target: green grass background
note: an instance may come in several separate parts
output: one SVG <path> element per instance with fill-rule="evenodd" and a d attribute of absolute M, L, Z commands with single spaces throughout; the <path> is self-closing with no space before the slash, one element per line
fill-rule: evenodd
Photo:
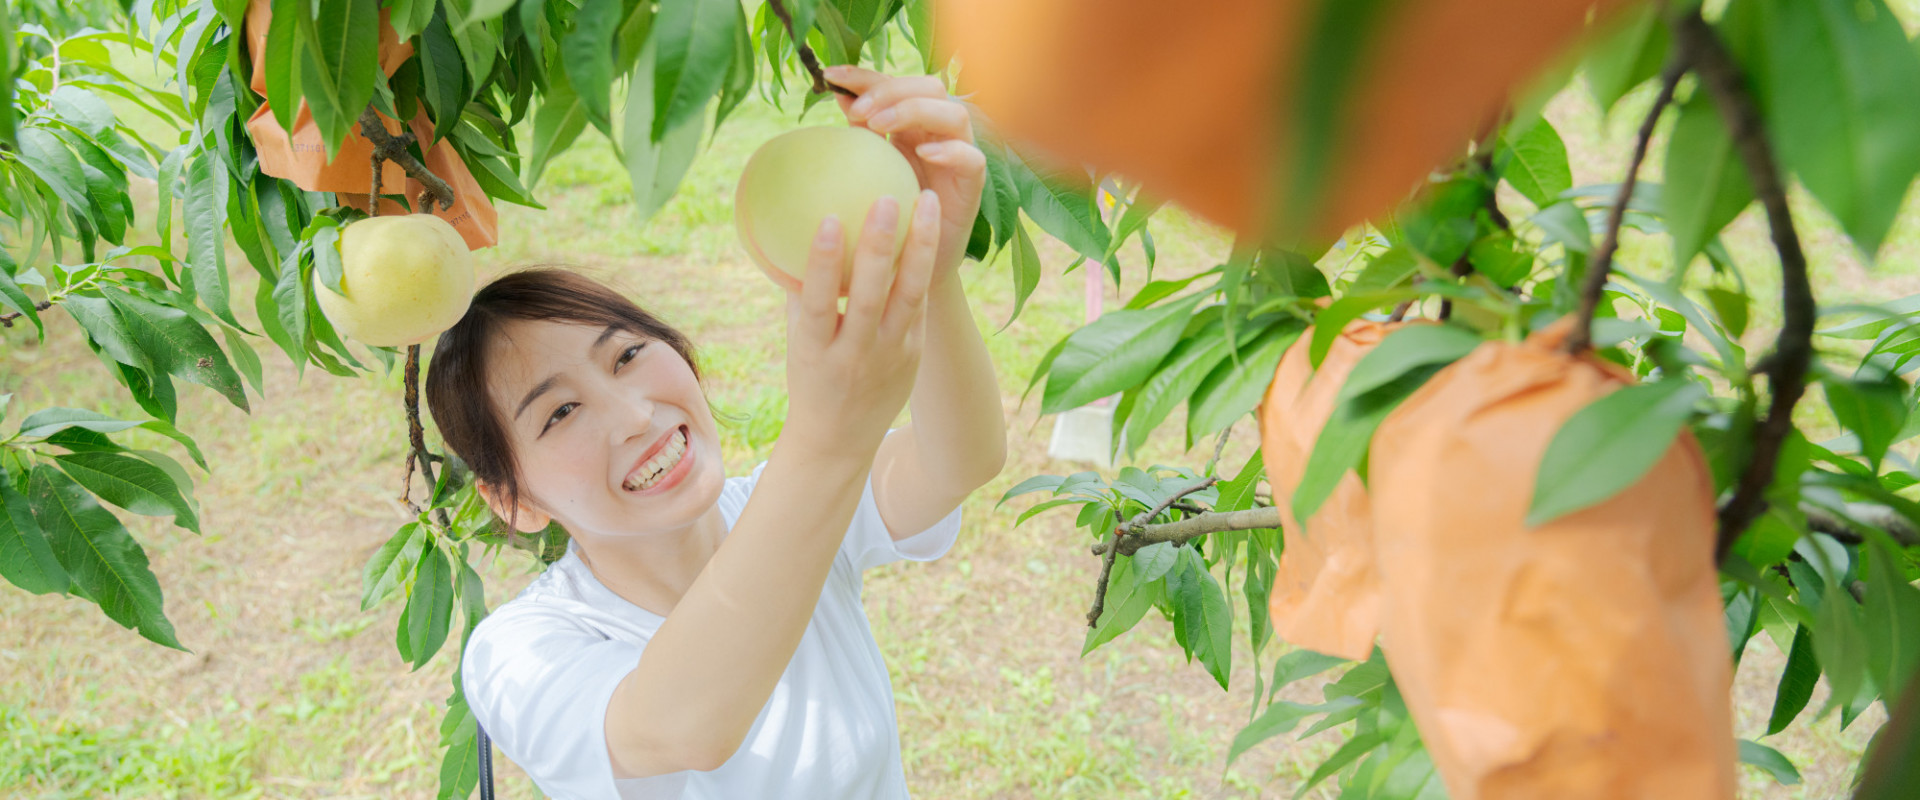
<path fill-rule="evenodd" d="M 391 645 L 398 607 L 358 611 L 361 565 L 400 523 L 405 428 L 398 373 L 355 380 L 295 369 L 262 339 L 268 392 L 246 416 L 199 387 L 182 390 L 181 427 L 200 439 L 214 469 L 200 481 L 204 536 L 122 514 L 151 557 L 186 654 L 149 645 L 82 602 L 0 589 L 0 796 L 24 798 L 430 798 L 437 778 L 439 713 L 454 665 L 451 648 L 419 672 L 408 672 Z M 1007 263 L 970 264 L 962 271 L 998 370 L 1013 456 L 1006 472 L 966 502 L 964 531 L 952 553 L 932 564 L 891 566 L 869 573 L 865 604 L 894 681 L 908 783 L 923 798 L 1287 798 L 1341 738 L 1272 739 L 1223 770 L 1226 746 L 1250 713 L 1252 675 L 1241 618 L 1231 692 L 1222 692 L 1199 666 L 1186 663 L 1163 620 L 1152 618 L 1111 646 L 1078 656 L 1097 563 L 1064 512 L 1012 527 L 1023 500 L 997 510 L 993 502 L 1017 480 L 1080 468 L 1046 457 L 1051 422 L 1018 397 L 1039 356 L 1081 321 L 1081 275 L 1059 275 L 1071 256 L 1050 240 L 1041 246 L 1048 271 L 1020 320 L 1002 330 L 1013 305 Z M 743 161 L 760 141 L 796 123 L 794 104 L 783 111 L 753 100 L 745 104 L 701 154 L 677 197 L 651 222 L 635 220 L 626 174 L 605 139 L 590 131 L 553 165 L 537 192 L 549 210 L 501 207 L 501 246 L 477 254 L 488 271 L 542 263 L 567 263 L 613 283 L 694 338 L 714 403 L 740 418 L 722 429 L 727 472 L 740 475 L 768 453 L 784 412 L 782 294 L 744 259 L 731 227 L 731 191 Z M 139 415 L 90 354 L 70 321 L 54 313 L 44 345 L 20 327 L 0 332 L 0 392 L 13 392 L 18 413 L 53 404 Z M 1829 218 L 1803 194 L 1796 197 L 1823 302 L 1887 299 L 1920 291 L 1920 213 L 1910 204 L 1875 266 L 1855 254 Z M 1833 716 L 1765 740 L 1798 762 L 1806 781 L 1786 788 L 1742 767 L 1743 798 L 1840 798 L 1869 735 L 1885 718 L 1878 708 L 1842 732 Z M 1577 83 L 1548 108 L 1572 149 L 1577 184 L 1617 181 L 1651 90 L 1643 88 L 1605 119 Z M 1758 348 L 1777 326 L 1775 262 L 1757 208 L 1731 226 L 1727 242 L 1761 298 L 1746 344 Z M 1160 276 L 1191 274 L 1224 259 L 1230 240 L 1220 231 L 1171 209 L 1155 220 Z M 1764 635 L 1748 651 L 1735 685 L 1739 736 L 1763 733 L 1783 653 Z M 511 550 L 481 566 L 491 606 L 506 601 L 532 578 L 530 558 Z M 1666 274 L 1667 241 L 1627 232 L 1621 262 L 1643 273 Z M 1206 452 L 1181 453 L 1178 414 L 1143 449 L 1137 463 L 1201 463 Z M 1146 278 L 1137 244 L 1124 251 L 1124 287 L 1106 293 L 1116 307 Z M 501 797 L 540 796 L 517 768 L 500 761 Z M 1238 466 L 1257 446 L 1252 424 L 1239 425 L 1222 461 Z M 251 297 L 253 276 L 234 251 L 235 297 Z M 153 187 L 136 179 L 142 226 L 152 227 Z M 1317 701 L 1319 680 L 1285 690 L 1286 699 Z M 827 123 L 836 112 L 816 107 L 806 124 Z M 1647 177 L 1659 176 L 1658 142 Z"/>

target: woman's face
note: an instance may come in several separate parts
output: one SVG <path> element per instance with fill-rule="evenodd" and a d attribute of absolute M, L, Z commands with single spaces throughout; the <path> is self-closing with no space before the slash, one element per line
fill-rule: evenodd
<path fill-rule="evenodd" d="M 688 362 L 668 344 L 628 331 L 559 321 L 515 321 L 508 324 L 489 352 L 491 402 L 504 418 L 520 472 L 522 506 L 517 527 L 529 532 L 540 530 L 550 515 L 575 534 L 622 536 L 678 529 L 693 523 L 715 505 L 724 480 L 716 427 L 698 380 Z"/>

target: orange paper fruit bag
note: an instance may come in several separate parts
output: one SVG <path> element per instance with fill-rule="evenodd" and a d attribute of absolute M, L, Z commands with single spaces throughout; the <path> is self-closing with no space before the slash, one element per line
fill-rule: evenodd
<path fill-rule="evenodd" d="M 359 133 L 357 124 L 330 160 L 321 134 L 304 99 L 295 113 L 292 132 L 282 127 L 269 104 L 264 101 L 245 124 L 263 173 L 291 181 L 304 190 L 336 193 L 343 204 L 370 211 L 368 193 L 372 187 L 372 142 Z M 449 222 L 472 250 L 497 244 L 497 212 L 450 142 L 442 140 L 425 149 L 422 164 L 452 187 L 456 202 L 447 209 L 419 207 L 409 210 L 390 200 L 381 202 L 381 213 L 432 213 Z M 265 54 L 272 13 L 272 0 L 251 0 L 245 20 L 252 72 L 250 86 L 255 93 L 265 98 Z M 380 11 L 378 59 L 382 70 L 390 76 L 414 54 L 411 43 L 399 40 L 386 9 Z M 407 176 L 401 165 L 388 160 L 381 165 L 382 194 L 404 192 L 411 199 L 417 199 L 425 186 Z M 420 111 L 408 125 L 420 143 L 432 142 L 433 123 Z M 376 112 L 388 134 L 399 135 L 404 130 L 398 121 Z"/>
<path fill-rule="evenodd" d="M 1431 169 L 1457 156 L 1493 122 L 1510 95 L 1583 33 L 1591 12 L 1621 6 L 1621 0 L 1428 0 L 1394 3 L 1348 0 L 1212 0 L 1202 3 L 1170 3 L 1163 0 L 972 0 L 937 4 L 940 46 L 966 65 L 960 80 L 979 107 L 1014 139 L 1031 142 L 1061 158 L 1134 177 L 1149 191 L 1243 233 L 1262 233 L 1276 198 L 1300 205 L 1282 210 L 1308 233 L 1333 235 L 1402 201 Z"/>
<path fill-rule="evenodd" d="M 1374 564 L 1372 519 L 1367 490 L 1350 470 L 1309 520 L 1298 520 L 1289 509 L 1281 514 L 1284 542 L 1269 604 L 1275 634 L 1297 646 L 1357 661 L 1369 657 L 1380 626 L 1381 593 Z M 1398 325 L 1359 319 L 1349 324 L 1335 340 L 1316 372 L 1308 355 L 1312 336 L 1302 336 L 1283 356 L 1259 413 L 1263 459 L 1276 502 L 1284 508 L 1301 481 L 1318 436 L 1334 410 L 1337 395 L 1354 366 Z"/>
<path fill-rule="evenodd" d="M 1454 800 L 1621 798 L 1732 798 L 1735 783 L 1730 701 L 1731 665 L 1713 556 L 1715 525 L 1713 484 L 1702 451 L 1686 430 L 1641 481 L 1603 502 L 1530 528 L 1524 524 L 1541 458 L 1562 423 L 1591 401 L 1633 382 L 1632 374 L 1589 355 L 1570 356 L 1557 349 L 1567 327 L 1563 322 L 1518 345 L 1490 341 L 1438 374 L 1387 417 L 1372 439 L 1369 464 L 1379 571 L 1386 596 L 1381 645 L 1424 740 Z"/>

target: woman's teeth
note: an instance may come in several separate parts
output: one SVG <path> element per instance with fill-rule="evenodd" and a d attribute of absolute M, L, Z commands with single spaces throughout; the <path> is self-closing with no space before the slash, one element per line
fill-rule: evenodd
<path fill-rule="evenodd" d="M 627 479 L 623 487 L 629 491 L 643 491 L 652 487 L 682 459 L 689 445 L 684 430 L 676 430 L 660 453 L 644 464 Z"/>

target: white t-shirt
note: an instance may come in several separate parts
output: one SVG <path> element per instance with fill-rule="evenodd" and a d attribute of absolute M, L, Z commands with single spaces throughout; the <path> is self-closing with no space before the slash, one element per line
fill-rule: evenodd
<path fill-rule="evenodd" d="M 895 542 L 878 512 L 869 479 L 796 652 L 737 752 L 717 769 L 622 780 L 614 779 L 604 733 L 605 713 L 616 685 L 630 673 L 664 618 L 620 598 L 596 579 L 573 547 L 513 599 L 484 619 L 468 641 L 462 665 L 464 693 L 477 719 L 502 750 L 550 796 L 567 800 L 734 800 L 738 798 L 819 798 L 823 800 L 903 800 L 908 798 L 889 676 L 861 603 L 862 570 L 897 560 L 932 561 L 953 545 L 961 522 L 959 508 L 924 532 Z M 726 479 L 718 504 L 728 529 L 734 525 L 764 468 L 764 461 L 747 476 Z"/>

